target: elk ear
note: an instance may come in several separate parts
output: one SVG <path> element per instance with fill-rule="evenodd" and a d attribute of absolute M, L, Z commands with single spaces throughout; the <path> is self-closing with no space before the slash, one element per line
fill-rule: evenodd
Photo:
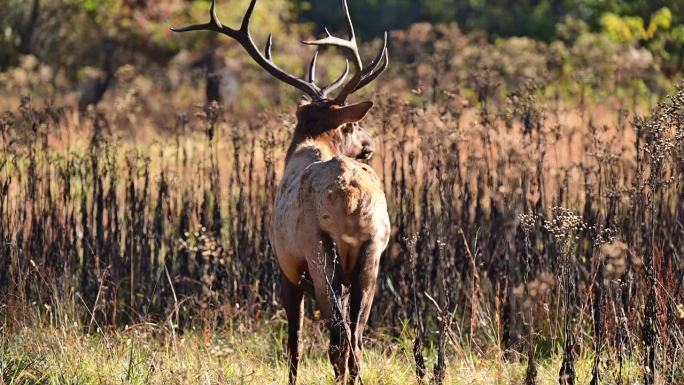
<path fill-rule="evenodd" d="M 359 121 L 363 119 L 372 107 L 374 103 L 367 101 L 356 104 L 347 106 L 333 106 L 335 112 L 334 117 L 335 123 L 339 126 L 350 123 L 354 123 Z"/>

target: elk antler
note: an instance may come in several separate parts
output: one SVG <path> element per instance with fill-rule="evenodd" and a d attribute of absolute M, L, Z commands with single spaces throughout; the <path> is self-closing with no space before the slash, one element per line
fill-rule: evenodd
<path fill-rule="evenodd" d="M 318 49 L 314 54 L 310 63 L 308 70 L 308 83 L 314 86 L 320 94 L 322 98 L 326 98 L 328 94 L 338 88 L 343 83 L 347 76 L 349 72 L 349 62 L 345 60 L 345 69 L 339 78 L 326 87 L 320 88 L 315 84 L 316 72 L 316 66 L 318 54 Z"/>
<path fill-rule="evenodd" d="M 326 28 L 325 30 L 327 37 L 320 39 L 303 41 L 303 44 L 321 46 L 333 46 L 338 47 L 343 50 L 349 60 L 351 60 L 355 68 L 355 72 L 352 78 L 344 87 L 336 99 L 339 103 L 343 104 L 348 96 L 362 88 L 378 77 L 387 67 L 389 63 L 387 48 L 388 40 L 387 33 L 384 34 L 384 40 L 382 48 L 377 56 L 365 71 L 363 65 L 359 52 L 354 29 L 348 7 L 347 0 L 343 0 L 343 7 L 349 30 L 349 39 L 347 40 L 333 36 Z"/>
<path fill-rule="evenodd" d="M 388 48 L 387 49 L 388 41 L 388 35 L 385 31 L 383 45 L 381 50 L 377 57 L 371 62 L 369 66 L 363 74 L 361 80 L 354 90 L 353 92 L 356 92 L 370 83 L 378 77 L 388 67 L 389 63 Z"/>
<path fill-rule="evenodd" d="M 170 28 L 175 32 L 202 31 L 211 31 L 220 33 L 230 37 L 240 43 L 247 53 L 264 69 L 273 76 L 281 81 L 290 85 L 302 91 L 315 100 L 321 100 L 326 98 L 327 94 L 340 86 L 344 82 L 349 71 L 347 62 L 347 67 L 341 76 L 334 82 L 326 87 L 320 88 L 314 83 L 315 77 L 315 68 L 317 51 L 309 67 L 309 80 L 308 82 L 290 74 L 280 68 L 273 62 L 271 53 L 272 41 L 272 35 L 269 35 L 264 52 L 265 56 L 261 54 L 258 48 L 255 44 L 249 32 L 249 23 L 257 0 L 251 0 L 248 8 L 243 18 L 241 25 L 239 29 L 233 29 L 222 24 L 218 18 L 216 11 L 216 0 L 212 0 L 210 10 L 210 21 L 203 24 L 196 24 L 180 28 Z"/>

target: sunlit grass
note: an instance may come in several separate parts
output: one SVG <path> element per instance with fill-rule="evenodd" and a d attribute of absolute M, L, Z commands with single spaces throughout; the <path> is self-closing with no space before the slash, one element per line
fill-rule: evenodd
<path fill-rule="evenodd" d="M 285 333 L 282 322 L 270 322 L 250 331 L 192 331 L 176 336 L 157 325 L 141 325 L 124 330 L 88 335 L 82 333 L 80 327 L 25 327 L 4 333 L 0 344 L 0 383 L 91 384 L 263 384 L 285 383 L 287 376 L 287 365 L 284 352 Z M 416 382 L 414 364 L 411 350 L 412 342 L 409 335 L 392 338 L 384 334 L 372 333 L 365 346 L 362 375 L 365 384 L 403 385 Z M 468 351 L 457 354 L 452 350 L 449 355 L 447 384 L 518 384 L 524 382 L 527 358 L 520 356 L 505 361 L 496 354 L 477 355 Z M 318 323 L 308 323 L 305 335 L 305 347 L 299 379 L 301 384 L 317 384 L 332 383 L 332 370 L 327 357 L 325 333 Z M 560 363 L 560 356 L 538 360 L 537 384 L 555 384 Z M 591 357 L 582 355 L 577 361 L 578 383 L 588 383 L 591 377 Z M 426 348 L 429 373 L 435 360 L 434 349 Z M 635 367 L 625 371 L 626 378 L 636 378 Z"/>

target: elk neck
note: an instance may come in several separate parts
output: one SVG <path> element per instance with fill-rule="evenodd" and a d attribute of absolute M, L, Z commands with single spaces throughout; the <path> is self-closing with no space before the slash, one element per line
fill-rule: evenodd
<path fill-rule="evenodd" d="M 298 123 L 295 129 L 291 143 L 288 149 L 285 164 L 286 168 L 294 156 L 301 154 L 311 158 L 311 163 L 316 161 L 327 160 L 332 158 L 341 154 L 340 150 L 341 138 L 338 129 L 331 129 L 321 132 L 317 132 L 309 127 L 302 124 Z"/>

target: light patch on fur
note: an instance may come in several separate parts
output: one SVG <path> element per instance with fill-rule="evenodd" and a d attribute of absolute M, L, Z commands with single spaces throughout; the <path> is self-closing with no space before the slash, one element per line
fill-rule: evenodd
<path fill-rule="evenodd" d="M 361 243 L 359 239 L 352 235 L 347 234 L 343 234 L 342 233 L 341 238 L 345 243 L 350 245 L 355 246 L 359 245 Z"/>

